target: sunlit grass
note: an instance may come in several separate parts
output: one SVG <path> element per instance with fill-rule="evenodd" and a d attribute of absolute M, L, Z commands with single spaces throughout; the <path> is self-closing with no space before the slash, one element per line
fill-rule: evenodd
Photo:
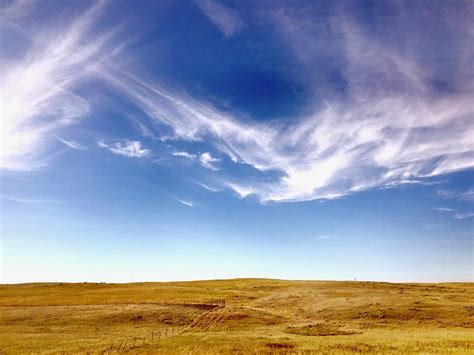
<path fill-rule="evenodd" d="M 0 329 L 0 350 L 5 353 L 39 352 L 122 351 L 177 353 L 226 353 L 234 352 L 251 353 L 312 351 L 345 353 L 358 352 L 385 352 L 474 353 L 473 331 L 474 325 L 474 285 L 469 283 L 457 284 L 403 284 L 348 282 L 317 282 L 250 279 L 192 282 L 119 284 L 37 284 L 0 286 L 0 310 L 2 314 Z M 226 299 L 227 307 L 219 308 L 198 304 L 210 298 Z"/>

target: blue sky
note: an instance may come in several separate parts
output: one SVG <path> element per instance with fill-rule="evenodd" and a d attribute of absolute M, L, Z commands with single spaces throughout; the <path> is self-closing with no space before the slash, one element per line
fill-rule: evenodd
<path fill-rule="evenodd" d="M 111 281 L 115 282 L 246 277 L 309 279 L 411 281 L 473 281 L 474 184 L 473 27 L 474 4 L 469 1 L 323 1 L 273 2 L 196 0 L 192 1 L 48 1 L 20 0 L 0 2 L 0 78 L 2 104 L 1 197 L 1 282 L 58 281 Z"/>

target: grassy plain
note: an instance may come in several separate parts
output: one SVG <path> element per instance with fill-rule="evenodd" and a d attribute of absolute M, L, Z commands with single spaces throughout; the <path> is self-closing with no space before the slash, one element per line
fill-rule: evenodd
<path fill-rule="evenodd" d="M 361 352 L 384 353 L 474 353 L 474 283 L 408 284 L 357 282 L 295 281 L 260 279 L 235 279 L 186 282 L 113 284 L 79 283 L 44 283 L 13 285 L 0 285 L 0 353 L 105 353 L 131 352 L 138 353 L 188 354 L 241 353 L 353 353 Z M 204 304 L 210 298 L 227 300 L 224 308 Z"/>

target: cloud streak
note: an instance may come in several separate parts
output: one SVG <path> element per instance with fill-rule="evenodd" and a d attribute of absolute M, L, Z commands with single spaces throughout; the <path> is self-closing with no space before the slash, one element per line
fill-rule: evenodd
<path fill-rule="evenodd" d="M 151 150 L 146 148 L 142 148 L 141 142 L 137 141 L 117 142 L 111 144 L 107 144 L 99 140 L 98 145 L 99 147 L 104 148 L 117 155 L 121 155 L 127 157 L 142 158 L 147 157 L 151 154 Z"/>
<path fill-rule="evenodd" d="M 217 192 L 221 191 L 220 189 L 213 187 L 209 186 L 206 184 L 200 182 L 196 182 L 196 184 L 208 191 L 213 192 Z"/>
<path fill-rule="evenodd" d="M 186 158 L 192 160 L 197 158 L 198 157 L 194 154 L 189 153 L 184 151 L 176 151 L 171 153 L 173 154 L 172 155 L 176 157 L 181 157 Z"/>
<path fill-rule="evenodd" d="M 216 1 L 212 0 L 196 0 L 195 2 L 203 12 L 210 20 L 226 37 L 230 37 L 234 35 L 245 27 L 245 24 L 236 11 Z"/>
<path fill-rule="evenodd" d="M 58 136 L 54 135 L 55 138 L 62 143 L 68 147 L 75 150 L 85 150 L 86 148 L 82 145 L 76 142 L 71 140 L 67 140 Z"/>
<path fill-rule="evenodd" d="M 104 73 L 103 78 L 128 94 L 156 124 L 168 127 L 172 133 L 169 140 L 211 141 L 217 150 L 226 155 L 235 163 L 252 166 L 263 178 L 256 181 L 221 179 L 222 185 L 232 189 L 242 197 L 254 195 L 261 201 L 296 201 L 337 198 L 352 193 L 379 187 L 416 183 L 422 183 L 419 178 L 436 176 L 474 166 L 474 159 L 470 158 L 474 151 L 471 95 L 467 90 L 447 96 L 436 97 L 423 82 L 425 72 L 410 58 L 403 57 L 366 38 L 364 33 L 353 24 L 345 23 L 339 29 L 344 39 L 347 64 L 345 71 L 350 90 L 350 99 L 343 103 L 336 100 L 329 100 L 312 114 L 283 129 L 277 124 L 244 122 L 236 115 L 222 112 L 205 102 L 198 101 L 167 86 L 124 72 Z M 379 88 L 374 93 L 370 85 L 378 77 L 389 89 Z M 366 53 L 381 53 L 372 58 Z"/>
<path fill-rule="evenodd" d="M 46 157 L 50 151 L 51 139 L 58 130 L 75 124 L 89 113 L 91 109 L 89 102 L 71 90 L 84 79 L 92 68 L 96 66 L 107 56 L 106 45 L 111 38 L 112 31 L 85 39 L 95 21 L 102 13 L 105 2 L 99 1 L 78 18 L 74 20 L 66 30 L 54 33 L 50 28 L 42 32 L 20 25 L 18 21 L 24 13 L 29 11 L 30 2 L 16 1 L 2 11 L 1 16 L 6 27 L 31 41 L 29 48 L 25 48 L 27 55 L 20 60 L 4 62 L 0 74 L 2 78 L 0 83 L 2 122 L 1 130 L 2 146 L 0 161 L 0 169 L 12 171 L 31 171 L 46 165 L 47 161 Z"/>
<path fill-rule="evenodd" d="M 191 208 L 194 207 L 194 203 L 191 201 L 182 199 L 168 192 L 166 193 L 169 195 L 177 201 L 182 204 L 186 206 Z"/>
<path fill-rule="evenodd" d="M 193 207 L 193 203 L 190 201 L 183 200 L 178 198 L 176 198 L 178 202 L 179 202 L 184 205 L 189 207 Z"/>
<path fill-rule="evenodd" d="M 451 212 L 454 210 L 451 208 L 440 207 L 437 207 L 433 208 L 433 210 L 441 212 Z"/>
<path fill-rule="evenodd" d="M 469 212 L 467 213 L 459 213 L 454 215 L 454 218 L 458 219 L 462 219 L 473 218 L 474 216 L 474 212 Z"/>
<path fill-rule="evenodd" d="M 221 169 L 215 165 L 217 164 L 220 160 L 221 159 L 214 158 L 209 152 L 205 152 L 200 155 L 199 160 L 202 166 L 208 169 L 213 171 L 217 171 Z"/>
<path fill-rule="evenodd" d="M 23 204 L 27 204 L 31 205 L 42 204 L 56 203 L 57 201 L 46 200 L 42 199 L 35 199 L 25 198 L 13 196 L 5 195 L 1 195 L 0 198 L 6 200 L 15 202 Z"/>
<path fill-rule="evenodd" d="M 455 199 L 459 201 L 474 201 L 474 189 L 470 189 L 465 191 L 461 191 L 447 190 L 441 189 L 443 190 L 438 190 L 437 193 L 440 197 L 452 199 Z"/>

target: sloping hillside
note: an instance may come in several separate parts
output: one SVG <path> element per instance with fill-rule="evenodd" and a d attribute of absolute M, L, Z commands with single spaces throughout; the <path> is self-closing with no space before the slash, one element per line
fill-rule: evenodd
<path fill-rule="evenodd" d="M 359 352 L 403 352 L 474 353 L 474 347 L 474 284 L 393 284 L 389 283 L 294 281 L 258 279 L 237 279 L 187 282 L 118 284 L 32 284 L 0 286 L 0 310 L 2 315 L 0 329 L 0 350 L 7 354 L 26 352 L 75 352 L 84 351 L 114 353 L 121 352 L 204 353 L 235 352 L 250 353 L 314 351 Z M 209 303 L 209 299 L 226 299 L 226 307 L 221 307 Z"/>

